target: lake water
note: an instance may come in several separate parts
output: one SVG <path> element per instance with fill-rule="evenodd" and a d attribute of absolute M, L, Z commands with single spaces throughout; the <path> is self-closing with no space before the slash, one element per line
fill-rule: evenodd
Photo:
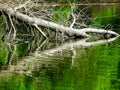
<path fill-rule="evenodd" d="M 84 40 L 79 40 L 74 42 L 70 41 L 67 43 L 60 44 L 62 45 L 57 44 L 52 48 L 45 50 L 39 50 L 39 49 L 29 55 L 18 59 L 17 64 L 9 65 L 8 64 L 7 68 L 1 69 L 0 76 L 0 90 L 120 90 L 120 38 L 117 38 L 115 41 L 111 42 L 107 42 L 107 40 L 102 44 L 98 43 L 94 44 L 86 42 L 87 43 L 83 44 Z M 100 6 L 89 6 L 85 13 L 91 18 L 87 18 L 86 24 L 90 27 L 102 28 L 107 29 L 111 29 L 116 32 L 120 34 L 120 7 L 119 5 L 107 6 L 102 5 L 102 6 L 98 5 Z M 83 6 L 79 7 L 83 9 Z M 86 47 L 85 44 L 89 44 Z"/>

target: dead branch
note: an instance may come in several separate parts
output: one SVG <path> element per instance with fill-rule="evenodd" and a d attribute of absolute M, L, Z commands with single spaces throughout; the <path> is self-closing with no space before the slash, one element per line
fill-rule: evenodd
<path fill-rule="evenodd" d="M 54 30 L 56 30 L 60 32 L 63 32 L 69 36 L 74 36 L 79 37 L 80 36 L 85 37 L 89 37 L 91 36 L 86 33 L 87 32 L 101 33 L 105 33 L 114 34 L 116 36 L 118 36 L 118 34 L 112 31 L 107 30 L 107 31 L 102 29 L 88 28 L 81 29 L 77 29 L 66 27 L 65 27 L 62 25 L 57 24 L 53 22 L 47 21 L 39 18 L 39 19 L 34 17 L 30 17 L 27 15 L 23 14 L 19 12 L 17 12 L 12 8 L 6 8 L 6 10 L 4 10 L 7 14 L 13 17 L 15 17 L 22 21 L 23 21 L 32 25 L 35 25 L 42 26 L 50 28 Z"/>
<path fill-rule="evenodd" d="M 38 27 L 38 26 L 42 26 L 47 27 L 52 29 L 49 30 L 55 30 L 55 31 L 63 33 L 71 37 L 88 37 L 86 38 L 92 37 L 88 34 L 87 33 L 87 32 L 98 33 L 98 34 L 102 34 L 106 33 L 111 34 L 115 36 L 119 36 L 118 34 L 112 31 L 108 30 L 98 29 L 92 28 L 76 29 L 72 28 L 72 26 L 73 26 L 75 22 L 75 18 L 73 14 L 73 18 L 74 18 L 72 25 L 71 23 L 71 27 L 66 27 L 64 26 L 50 21 L 44 20 L 40 18 L 36 18 L 35 16 L 31 17 L 28 15 L 21 13 L 20 13 L 18 9 L 23 8 L 21 7 L 25 7 L 25 5 L 31 0 L 27 1 L 25 4 L 12 8 L 14 7 L 10 7 L 6 5 L 0 3 L 1 6 L 4 6 L 2 7 L 0 7 L 1 11 L 5 12 L 8 16 L 13 17 L 15 17 L 20 20 L 25 22 L 26 23 L 34 26 L 41 32 L 44 37 L 46 37 L 46 36 Z M 15 37 L 15 32 L 16 32 L 15 28 L 12 23 L 11 21 L 11 23 L 14 29 L 14 35 Z"/>

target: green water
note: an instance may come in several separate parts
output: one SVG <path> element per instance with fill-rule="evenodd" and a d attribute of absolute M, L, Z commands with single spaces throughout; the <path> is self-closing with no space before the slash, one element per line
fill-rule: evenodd
<path fill-rule="evenodd" d="M 71 48 L 64 49 L 58 52 L 55 52 L 50 54 L 48 53 L 53 51 L 55 47 L 45 51 L 38 50 L 28 56 L 21 58 L 21 56 L 18 60 L 17 64 L 9 65 L 2 67 L 1 71 L 0 72 L 0 90 L 120 90 L 120 37 L 116 40 L 108 43 L 90 46 L 89 47 L 78 45 L 73 47 L 72 51 Z M 93 19 L 91 19 L 87 18 L 88 22 L 86 24 L 90 27 L 102 28 L 111 29 L 120 34 L 120 13 L 119 6 L 90 6 L 90 7 L 86 12 L 87 15 Z M 8 52 L 5 48 L 4 43 L 3 45 L 1 41 L 0 43 L 1 49 L 0 56 L 1 64 L 3 64 L 7 62 L 5 55 L 9 54 L 8 53 Z M 20 51 L 26 50 L 17 46 L 17 49 L 22 50 Z M 60 44 L 56 45 L 58 47 L 59 45 Z M 26 47 L 24 44 L 24 48 Z M 18 52 L 21 53 L 23 52 Z"/>

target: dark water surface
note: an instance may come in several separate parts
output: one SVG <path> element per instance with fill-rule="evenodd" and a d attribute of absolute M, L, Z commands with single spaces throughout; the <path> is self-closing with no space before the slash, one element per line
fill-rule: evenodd
<path fill-rule="evenodd" d="M 103 44 L 89 46 L 89 47 L 81 45 L 82 44 L 75 46 L 67 46 L 69 47 L 62 50 L 58 45 L 58 47 L 43 51 L 38 50 L 28 56 L 25 57 L 20 59 L 16 65 L 12 65 L 7 69 L 1 70 L 0 75 L 0 90 L 120 90 L 120 38 L 119 38 L 115 40 L 115 41 Z M 94 27 L 107 29 L 111 29 L 120 34 L 120 6 L 116 5 L 112 6 L 90 6 L 90 8 L 86 13 L 90 18 L 87 19 L 86 24 L 88 24 L 88 27 Z M 63 46 L 60 47 L 62 47 L 66 46 L 63 44 Z"/>

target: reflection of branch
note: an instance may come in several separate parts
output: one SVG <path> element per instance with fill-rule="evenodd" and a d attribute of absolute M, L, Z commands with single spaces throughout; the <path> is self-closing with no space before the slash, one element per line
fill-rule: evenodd
<path fill-rule="evenodd" d="M 112 38 L 107 40 L 100 40 L 92 42 L 87 42 L 88 39 L 83 39 L 78 41 L 68 42 L 65 43 L 58 47 L 52 49 L 41 51 L 39 51 L 39 49 L 29 56 L 25 57 L 22 60 L 18 61 L 16 65 L 12 65 L 10 66 L 8 72 L 6 69 L 6 72 L 10 74 L 10 72 L 24 73 L 29 75 L 30 73 L 31 75 L 32 69 L 33 71 L 35 67 L 37 67 L 35 66 L 39 64 L 39 67 L 42 67 L 42 65 L 47 63 L 47 64 L 55 62 L 54 63 L 54 64 L 57 63 L 55 64 L 59 63 L 57 61 L 52 61 L 55 59 L 49 59 L 49 57 L 54 55 L 56 53 L 60 51 L 66 50 L 67 49 L 71 49 L 71 47 L 80 46 L 86 46 L 97 45 L 102 44 L 113 41 L 119 37 L 114 37 L 116 38 Z M 73 57 L 72 62 L 72 64 L 75 63 L 73 62 L 76 55 L 76 53 L 73 47 L 72 50 L 73 54 L 72 59 Z M 3 76 L 4 74 L 4 70 L 2 74 Z M 42 59 L 42 58 L 46 58 L 47 59 Z M 9 71 L 10 70 L 12 71 Z"/>
<path fill-rule="evenodd" d="M 17 59 L 15 59 L 16 60 L 18 60 L 18 59 L 17 53 L 16 54 L 17 50 L 17 46 L 15 44 L 14 46 L 14 50 L 12 51 L 12 55 L 10 60 L 9 63 L 10 67 L 13 59 L 14 61 L 14 59 L 15 58 L 17 58 Z"/>
<path fill-rule="evenodd" d="M 73 46 L 71 47 L 72 55 L 72 59 L 71 68 L 72 70 L 72 66 L 73 66 L 76 55 L 76 52 Z"/>
<path fill-rule="evenodd" d="M 45 39 L 36 50 L 42 49 L 40 48 L 44 46 L 43 45 L 46 43 L 47 39 Z"/>
<path fill-rule="evenodd" d="M 57 52 L 62 51 L 60 50 L 70 49 L 71 47 L 78 46 L 86 46 L 97 45 L 107 43 L 113 41 L 119 37 L 114 37 L 116 38 L 112 38 L 105 40 L 100 40 L 91 42 L 87 42 L 88 38 L 87 39 L 83 39 L 78 41 L 71 42 L 67 42 L 56 48 L 50 49 L 51 50 L 46 50 L 40 54 L 48 55 L 47 54 L 50 56 Z M 38 55 L 36 54 L 35 56 L 39 56 L 39 53 Z M 37 52 L 37 51 L 36 50 L 36 52 Z"/>

